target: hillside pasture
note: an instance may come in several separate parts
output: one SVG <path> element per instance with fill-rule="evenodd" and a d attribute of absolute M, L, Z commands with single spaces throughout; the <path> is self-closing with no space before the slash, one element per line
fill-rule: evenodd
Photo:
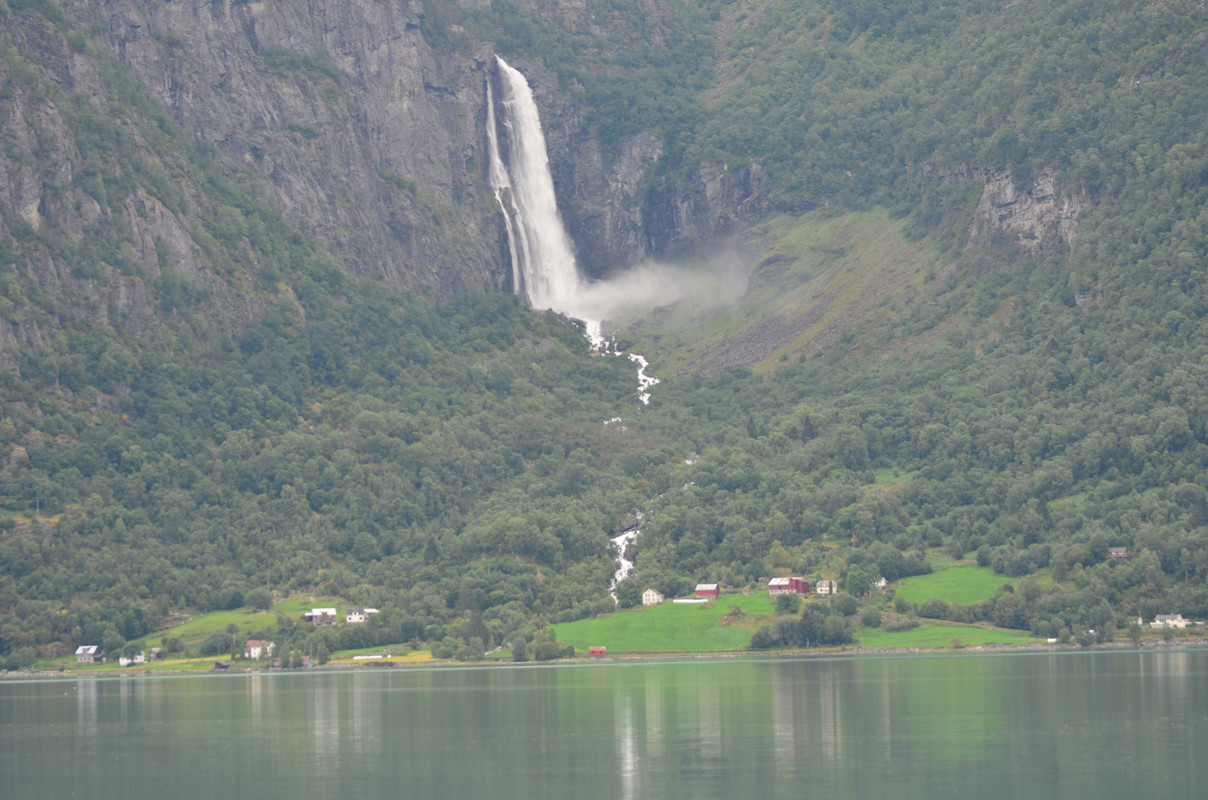
<path fill-rule="evenodd" d="M 280 618 L 285 617 L 300 623 L 302 614 L 316 607 L 335 607 L 342 612 L 345 601 L 328 597 L 318 598 L 290 598 L 275 605 L 271 610 L 263 611 L 246 608 L 210 612 L 193 618 L 169 628 L 157 631 L 144 639 L 147 647 L 155 646 L 164 638 L 179 638 L 186 648 L 195 649 L 212 633 L 226 630 L 228 625 L 233 624 L 239 629 L 236 636 L 249 637 L 257 631 L 275 631 L 278 627 Z"/>
<path fill-rule="evenodd" d="M 577 654 L 584 654 L 590 646 L 605 646 L 609 653 L 690 653 L 736 651 L 747 648 L 754 630 L 773 616 L 773 603 L 764 591 L 750 595 L 723 595 L 718 601 L 704 604 L 676 604 L 668 602 L 658 606 L 632 609 L 602 616 L 553 626 L 559 641 L 574 646 Z M 742 617 L 725 619 L 735 605 L 742 609 Z"/>
<path fill-rule="evenodd" d="M 228 625 L 233 624 L 238 628 L 237 636 L 247 636 L 259 630 L 272 630 L 277 627 L 278 615 L 273 611 L 259 611 L 247 608 L 212 612 L 194 618 L 168 629 L 159 631 L 146 637 L 147 647 L 155 646 L 164 638 L 179 638 L 186 648 L 195 649 L 212 633 L 219 631 L 225 631 Z"/>
<path fill-rule="evenodd" d="M 964 605 L 979 603 L 992 597 L 1001 586 L 1010 581 L 987 567 L 958 566 L 924 575 L 913 576 L 896 584 L 896 596 L 915 604 L 934 598 Z"/>

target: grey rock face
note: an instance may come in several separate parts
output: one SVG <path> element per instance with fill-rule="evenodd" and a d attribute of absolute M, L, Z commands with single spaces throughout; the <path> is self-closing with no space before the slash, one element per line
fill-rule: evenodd
<path fill-rule="evenodd" d="M 233 182 L 269 199 L 353 273 L 401 292 L 438 300 L 460 289 L 509 290 L 511 272 L 502 219 L 486 180 L 485 85 L 493 68 L 493 47 L 456 28 L 426 27 L 422 2 L 384 3 L 365 0 L 301 0 L 285 3 L 220 0 L 67 0 L 61 3 L 77 41 L 36 11 L 7 15 L 0 34 L 40 75 L 128 131 L 142 160 L 178 195 L 176 203 L 138 185 L 123 197 L 105 197 L 104 166 L 87 163 L 54 103 L 18 87 L 0 99 L 5 148 L 0 153 L 0 241 L 15 235 L 6 225 L 21 226 L 26 242 L 47 228 L 70 242 L 84 242 L 116 229 L 129 241 L 120 264 L 93 263 L 94 277 L 76 275 L 48 253 L 29 250 L 26 282 L 51 296 L 72 298 L 71 305 L 155 341 L 157 326 L 181 324 L 184 311 L 156 305 L 153 280 L 180 281 L 206 303 L 188 321 L 196 336 L 210 338 L 259 316 L 262 300 L 244 284 L 257 268 L 220 274 L 197 235 L 198 220 L 213 214 L 205 193 L 156 156 L 135 122 L 107 103 L 113 85 L 95 54 L 106 50 Z M 649 130 L 608 144 L 582 123 L 587 114 L 538 62 L 519 59 L 541 106 L 560 205 L 584 273 L 598 278 L 648 257 L 674 257 L 702 248 L 760 213 L 761 172 L 757 164 L 740 169 L 706 168 L 685 183 L 659 179 L 664 142 Z M 0 342 L 38 347 L 44 332 L 0 322 Z M 582 15 L 585 8 L 563 4 L 556 13 Z"/>
<path fill-rule="evenodd" d="M 398 289 L 440 297 L 462 287 L 497 288 L 506 273 L 498 243 L 498 225 L 482 175 L 485 157 L 482 133 L 484 62 L 466 49 L 438 54 L 421 36 L 422 4 L 318 0 L 284 3 L 215 1 L 154 3 L 108 0 L 69 5 L 79 26 L 99 32 L 104 43 L 163 104 L 173 118 L 232 169 L 256 177 L 290 218 L 318 236 L 330 252 L 355 272 Z"/>

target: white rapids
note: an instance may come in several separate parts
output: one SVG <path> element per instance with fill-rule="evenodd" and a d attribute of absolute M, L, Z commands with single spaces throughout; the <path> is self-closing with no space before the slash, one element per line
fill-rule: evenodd
<path fill-rule="evenodd" d="M 629 545 L 641 533 L 642 517 L 639 512 L 637 523 L 617 536 L 610 539 L 612 545 L 615 550 L 618 567 L 610 583 L 610 592 L 615 604 L 619 604 L 617 588 L 621 581 L 630 576 L 634 569 L 634 563 L 624 557 Z"/>

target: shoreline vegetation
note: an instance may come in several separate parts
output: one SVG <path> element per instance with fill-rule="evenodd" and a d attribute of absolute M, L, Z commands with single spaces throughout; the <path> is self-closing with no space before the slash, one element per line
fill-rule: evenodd
<path fill-rule="evenodd" d="M 97 678 L 176 677 L 188 675 L 289 674 L 375 669 L 420 669 L 571 666 L 648 661 L 715 660 L 774 660 L 816 658 L 879 658 L 891 656 L 924 656 L 973 654 L 994 655 L 1018 653 L 1062 653 L 1115 651 L 1200 650 L 1208 647 L 1208 642 L 1200 638 L 1164 639 L 1135 642 L 1109 642 L 1087 645 L 1042 642 L 918 647 L 891 647 L 877 648 L 852 645 L 798 649 L 691 652 L 626 652 L 597 656 L 576 652 L 575 656 L 542 662 L 536 661 L 516 662 L 509 658 L 490 657 L 471 662 L 431 658 L 427 651 L 413 651 L 396 656 L 383 654 L 384 658 L 360 661 L 338 656 L 327 663 L 299 669 L 270 668 L 266 662 L 197 658 L 182 660 L 182 664 L 144 665 L 123 667 L 111 665 L 64 666 L 60 669 L 0 671 L 0 680 L 60 680 L 70 678 Z M 214 668 L 216 663 L 225 663 L 226 667 Z"/>
<path fill-rule="evenodd" d="M 533 663 L 571 664 L 664 660 L 711 659 L 877 657 L 924 654 L 1192 648 L 1208 647 L 1208 628 L 1196 621 L 1183 621 L 1190 627 L 1157 629 L 1134 618 L 1129 623 L 1055 634 L 957 620 L 960 604 L 986 602 L 996 595 L 1011 601 L 1018 587 L 985 568 L 952 565 L 932 573 L 901 580 L 858 600 L 850 595 L 772 597 L 766 589 L 734 591 L 700 604 L 667 603 L 623 608 L 576 621 L 555 623 L 490 650 L 447 647 L 448 642 L 386 638 L 394 628 L 386 613 L 350 608 L 347 599 L 336 595 L 296 595 L 239 609 L 179 616 L 171 626 L 122 648 L 124 666 L 112 649 L 102 663 L 80 663 L 65 647 L 0 674 L 0 678 L 126 677 L 377 668 L 432 668 Z M 137 664 L 128 660 L 142 653 Z"/>

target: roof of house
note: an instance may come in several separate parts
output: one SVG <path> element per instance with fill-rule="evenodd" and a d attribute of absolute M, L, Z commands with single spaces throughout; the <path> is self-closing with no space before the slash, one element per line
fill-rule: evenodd
<path fill-rule="evenodd" d="M 718 589 L 718 584 L 714 583 L 705 583 L 703 584 L 699 584 L 695 587 L 697 592 L 708 591 L 714 591 Z"/>
<path fill-rule="evenodd" d="M 99 645 L 81 645 L 76 649 L 75 654 L 78 655 L 94 655 L 98 652 Z"/>

